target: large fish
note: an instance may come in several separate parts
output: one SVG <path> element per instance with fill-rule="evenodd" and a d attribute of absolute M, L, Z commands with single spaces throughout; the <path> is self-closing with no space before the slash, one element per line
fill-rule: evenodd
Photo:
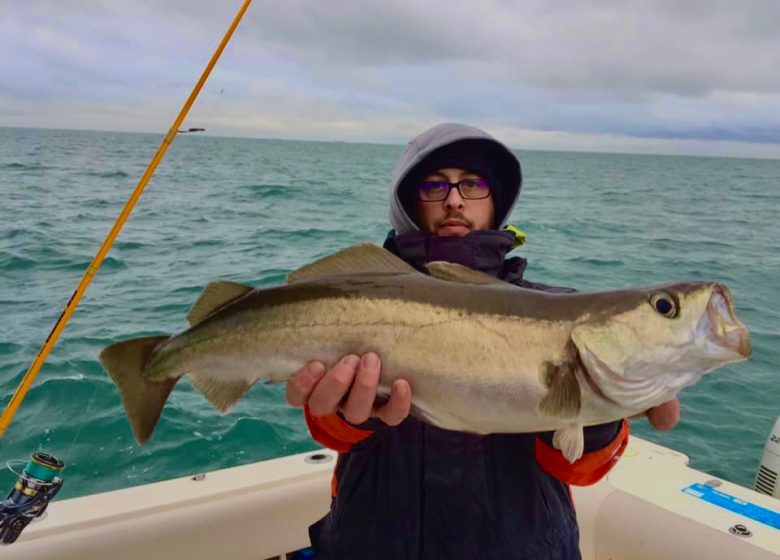
<path fill-rule="evenodd" d="M 227 411 L 257 380 L 284 382 L 311 358 L 333 363 L 346 353 L 378 352 L 383 366 L 379 393 L 387 395 L 394 379 L 407 378 L 413 391 L 412 415 L 441 428 L 485 434 L 555 430 L 554 443 L 571 462 L 583 454 L 583 426 L 621 419 L 672 399 L 679 390 L 698 381 L 704 373 L 751 355 L 748 329 L 736 318 L 729 289 L 719 283 L 701 282 L 584 294 L 549 294 L 523 289 L 460 265 L 441 262 L 428 264 L 429 277 L 388 252 L 373 245 L 356 245 L 291 273 L 287 285 L 262 289 L 222 281 L 209 284 L 189 314 L 190 328 L 177 335 L 135 339 L 110 345 L 100 354 L 100 361 L 116 383 L 137 440 L 142 444 L 150 437 L 168 396 L 178 379 L 189 372 L 192 383 L 219 411 Z"/>

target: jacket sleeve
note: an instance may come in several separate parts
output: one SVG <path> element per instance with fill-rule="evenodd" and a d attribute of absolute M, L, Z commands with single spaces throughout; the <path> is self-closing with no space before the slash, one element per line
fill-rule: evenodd
<path fill-rule="evenodd" d="M 552 433 L 545 433 L 537 435 L 535 452 L 536 458 L 543 470 L 565 483 L 581 486 L 591 485 L 597 482 L 610 471 L 624 451 L 628 443 L 629 435 L 629 424 L 626 418 L 619 421 L 585 428 L 585 451 L 582 457 L 573 463 L 569 463 L 562 453 L 552 446 Z"/>
<path fill-rule="evenodd" d="M 312 438 L 322 445 L 340 453 L 347 453 L 353 445 L 371 436 L 375 430 L 355 426 L 348 422 L 340 414 L 334 414 L 317 417 L 311 414 L 308 405 L 304 405 L 304 416 Z"/>

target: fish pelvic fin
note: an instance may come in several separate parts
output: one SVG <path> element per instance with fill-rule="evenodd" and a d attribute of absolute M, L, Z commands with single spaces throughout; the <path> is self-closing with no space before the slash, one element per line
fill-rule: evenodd
<path fill-rule="evenodd" d="M 252 290 L 253 287 L 231 281 L 219 280 L 208 284 L 201 294 L 199 298 L 193 306 L 187 317 L 190 326 L 194 326 L 202 321 L 219 309 L 241 297 Z"/>
<path fill-rule="evenodd" d="M 549 390 L 537 406 L 539 413 L 552 417 L 564 419 L 577 418 L 581 408 L 581 389 L 575 373 L 576 366 L 570 362 L 555 364 L 551 362 L 544 362 L 540 368 L 540 377 Z"/>
<path fill-rule="evenodd" d="M 584 455 L 584 434 L 583 427 L 577 423 L 566 428 L 555 431 L 553 438 L 553 446 L 560 450 L 569 463 L 573 463 Z"/>
<path fill-rule="evenodd" d="M 202 373 L 193 373 L 191 376 L 191 383 L 194 388 L 205 396 L 205 397 L 220 413 L 226 413 L 251 387 L 254 384 L 245 380 L 226 380 L 222 379 Z"/>
<path fill-rule="evenodd" d="M 168 379 L 152 382 L 145 379 L 144 374 L 145 367 L 158 345 L 169 339 L 166 335 L 133 339 L 113 344 L 105 348 L 99 356 L 100 363 L 118 387 L 122 402 L 137 442 L 142 445 L 149 439 L 161 414 L 165 403 L 178 378 Z"/>
<path fill-rule="evenodd" d="M 470 268 L 460 264 L 443 261 L 435 261 L 425 264 L 426 268 L 432 277 L 439 279 L 444 280 L 477 285 L 512 285 L 506 282 L 488 274 Z"/>
<path fill-rule="evenodd" d="M 287 278 L 287 284 L 324 277 L 340 275 L 376 273 L 383 274 L 399 274 L 412 273 L 419 274 L 412 266 L 388 251 L 372 244 L 366 243 L 353 246 L 323 258 L 299 269 L 289 274 Z"/>

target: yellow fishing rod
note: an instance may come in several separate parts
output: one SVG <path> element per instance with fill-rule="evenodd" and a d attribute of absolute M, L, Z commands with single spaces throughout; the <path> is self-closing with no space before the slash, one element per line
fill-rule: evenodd
<path fill-rule="evenodd" d="M 211 72 L 250 4 L 252 0 L 245 0 L 212 56 L 150 163 L 101 246 L 36 357 L 31 364 L 0 418 L 0 438 L 2 438 L 44 363 L 103 261 L 165 154 L 179 131 L 179 127 L 186 117 Z"/>

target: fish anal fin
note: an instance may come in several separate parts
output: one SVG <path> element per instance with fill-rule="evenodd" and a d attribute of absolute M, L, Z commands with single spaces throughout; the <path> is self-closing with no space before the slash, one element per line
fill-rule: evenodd
<path fill-rule="evenodd" d="M 555 431 L 553 438 L 553 446 L 560 450 L 569 463 L 573 463 L 583 456 L 584 450 L 584 433 L 582 425 L 575 424 L 568 427 Z"/>
<path fill-rule="evenodd" d="M 538 406 L 538 411 L 547 416 L 562 419 L 570 419 L 578 417 L 581 407 L 581 388 L 575 372 L 575 366 L 570 362 L 556 363 L 544 362 L 540 368 L 540 375 L 543 382 L 548 388 L 547 394 L 543 397 Z"/>
<path fill-rule="evenodd" d="M 443 280 L 479 285 L 511 285 L 506 282 L 488 274 L 470 268 L 460 264 L 443 261 L 434 261 L 426 264 L 426 268 L 431 276 Z"/>
<path fill-rule="evenodd" d="M 189 324 L 193 326 L 199 323 L 220 308 L 244 295 L 253 289 L 252 287 L 239 283 L 230 281 L 220 280 L 208 284 L 192 308 L 187 317 Z"/>
<path fill-rule="evenodd" d="M 365 243 L 353 246 L 304 266 L 288 275 L 287 282 L 292 283 L 329 276 L 368 273 L 400 274 L 407 273 L 418 273 L 413 267 L 388 251 L 372 244 Z"/>
<path fill-rule="evenodd" d="M 251 387 L 254 383 L 241 379 L 235 380 L 226 380 L 204 374 L 193 374 L 191 377 L 191 383 L 196 390 L 203 394 L 206 398 L 216 409 L 222 413 L 226 413 Z"/>

